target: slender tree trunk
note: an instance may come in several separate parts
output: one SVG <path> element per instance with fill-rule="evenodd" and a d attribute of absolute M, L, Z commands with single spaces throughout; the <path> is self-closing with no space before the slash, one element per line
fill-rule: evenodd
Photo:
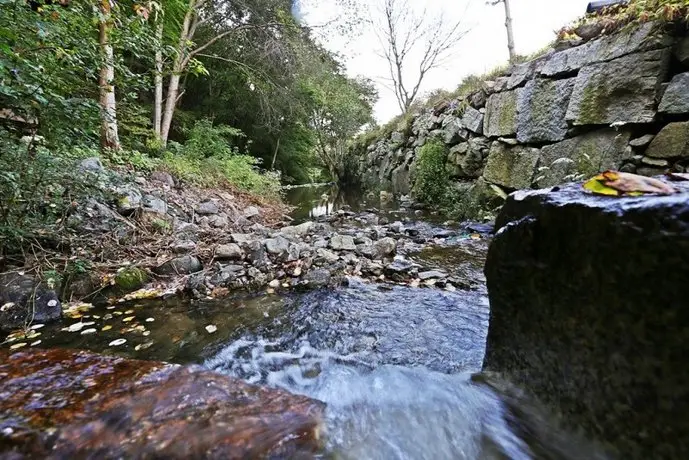
<path fill-rule="evenodd" d="M 185 15 L 181 30 L 172 71 L 169 81 L 167 94 L 161 127 L 161 141 L 164 148 L 167 144 L 171 123 L 179 96 L 180 80 L 186 64 L 187 43 L 192 37 L 189 36 L 192 23 L 195 13 L 196 0 L 189 0 L 188 10 Z"/>
<path fill-rule="evenodd" d="M 162 137 L 161 133 L 163 102 L 163 57 L 162 48 L 164 25 L 162 18 L 159 18 L 160 23 L 158 25 L 156 31 L 156 35 L 159 42 L 159 47 L 155 55 L 155 75 L 154 79 L 155 87 L 154 114 L 153 122 L 155 134 L 160 141 Z"/>
<path fill-rule="evenodd" d="M 508 48 L 509 52 L 510 62 L 514 61 L 516 57 L 515 45 L 513 29 L 513 25 L 511 13 L 510 0 L 503 0 L 505 11 L 506 20 L 505 24 L 507 32 L 508 44 Z"/>
<path fill-rule="evenodd" d="M 275 165 L 280 145 L 280 137 L 278 137 L 276 147 L 274 153 L 274 154 L 271 165 L 271 170 L 274 170 Z"/>
<path fill-rule="evenodd" d="M 99 22 L 99 43 L 101 47 L 103 61 L 101 65 L 99 80 L 100 96 L 101 136 L 101 149 L 120 150 L 120 145 L 116 113 L 116 99 L 114 81 L 114 53 L 113 48 L 109 41 L 110 31 L 112 27 L 111 17 L 111 9 L 109 0 L 102 0 L 100 8 L 104 19 Z"/>

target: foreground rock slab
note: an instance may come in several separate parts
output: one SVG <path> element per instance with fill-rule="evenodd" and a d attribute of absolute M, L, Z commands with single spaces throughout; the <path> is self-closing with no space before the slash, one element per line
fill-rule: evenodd
<path fill-rule="evenodd" d="M 158 362 L 145 362 L 83 352 L 57 349 L 0 355 L 0 458 L 96 458 L 103 459 L 126 458 L 284 458 L 299 452 L 306 458 L 319 450 L 319 435 L 322 403 L 279 390 L 257 387 L 196 366 L 181 367 Z"/>
<path fill-rule="evenodd" d="M 510 196 L 497 221 L 498 232 L 490 248 L 485 269 L 491 307 L 490 323 L 484 369 L 500 372 L 564 415 L 564 419 L 584 428 L 588 435 L 610 444 L 612 450 L 625 459 L 668 459 L 689 458 L 689 368 L 685 365 L 689 350 L 689 315 L 686 282 L 689 265 L 689 186 L 675 183 L 682 192 L 675 195 L 622 198 L 595 196 L 585 193 L 578 184 L 551 190 L 518 192 Z"/>

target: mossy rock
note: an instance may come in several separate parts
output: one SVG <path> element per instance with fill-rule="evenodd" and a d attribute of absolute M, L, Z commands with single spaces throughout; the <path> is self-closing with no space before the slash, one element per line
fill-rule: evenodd
<path fill-rule="evenodd" d="M 149 278 L 146 271 L 137 267 L 126 267 L 118 272 L 115 277 L 115 288 L 120 291 L 125 292 L 131 292 L 142 288 Z"/>

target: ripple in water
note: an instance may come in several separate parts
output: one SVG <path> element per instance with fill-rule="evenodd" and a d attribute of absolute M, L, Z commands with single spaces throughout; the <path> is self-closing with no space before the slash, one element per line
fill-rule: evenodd
<path fill-rule="evenodd" d="M 339 459 L 480 459 L 501 458 L 530 459 L 529 449 L 507 426 L 502 401 L 485 387 L 473 384 L 469 379 L 470 373 L 480 370 L 488 324 L 488 303 L 484 292 L 449 293 L 436 290 L 399 287 L 383 291 L 354 279 L 347 288 L 311 293 L 300 297 L 272 324 L 253 334 L 248 334 L 230 344 L 205 364 L 209 367 L 249 381 L 279 387 L 327 402 L 326 425 L 329 451 Z"/>

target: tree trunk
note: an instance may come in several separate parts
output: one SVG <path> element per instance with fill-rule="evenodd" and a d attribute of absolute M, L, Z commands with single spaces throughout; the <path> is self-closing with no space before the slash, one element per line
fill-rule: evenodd
<path fill-rule="evenodd" d="M 165 107 L 163 114 L 160 139 L 164 148 L 167 144 L 172 120 L 178 100 L 181 76 L 187 61 L 187 42 L 191 40 L 190 33 L 192 22 L 196 13 L 195 10 L 196 0 L 189 0 L 188 9 L 185 15 L 177 48 L 171 76 L 170 76 Z"/>
<path fill-rule="evenodd" d="M 158 18 L 160 22 L 157 27 L 156 33 L 159 43 L 159 47 L 155 55 L 155 76 L 154 80 L 155 86 L 154 115 L 153 123 L 156 136 L 159 140 L 163 137 L 161 134 L 163 102 L 163 55 L 162 51 L 163 41 L 163 31 L 164 24 L 162 18 Z"/>
<path fill-rule="evenodd" d="M 271 165 L 271 170 L 274 170 L 275 165 L 280 145 L 280 137 L 278 137 L 276 147 L 274 153 L 274 154 Z"/>
<path fill-rule="evenodd" d="M 114 53 L 113 48 L 109 41 L 110 31 L 112 27 L 111 17 L 111 10 L 109 0 L 102 0 L 100 8 L 104 19 L 99 22 L 99 43 L 101 47 L 103 61 L 101 65 L 99 80 L 100 98 L 101 135 L 101 149 L 120 150 L 116 112 L 116 99 L 114 83 Z"/>
<path fill-rule="evenodd" d="M 510 0 L 503 0 L 505 11 L 506 20 L 505 25 L 507 30 L 508 46 L 510 62 L 514 61 L 516 57 L 515 44 L 513 30 L 513 26 L 511 13 Z"/>

